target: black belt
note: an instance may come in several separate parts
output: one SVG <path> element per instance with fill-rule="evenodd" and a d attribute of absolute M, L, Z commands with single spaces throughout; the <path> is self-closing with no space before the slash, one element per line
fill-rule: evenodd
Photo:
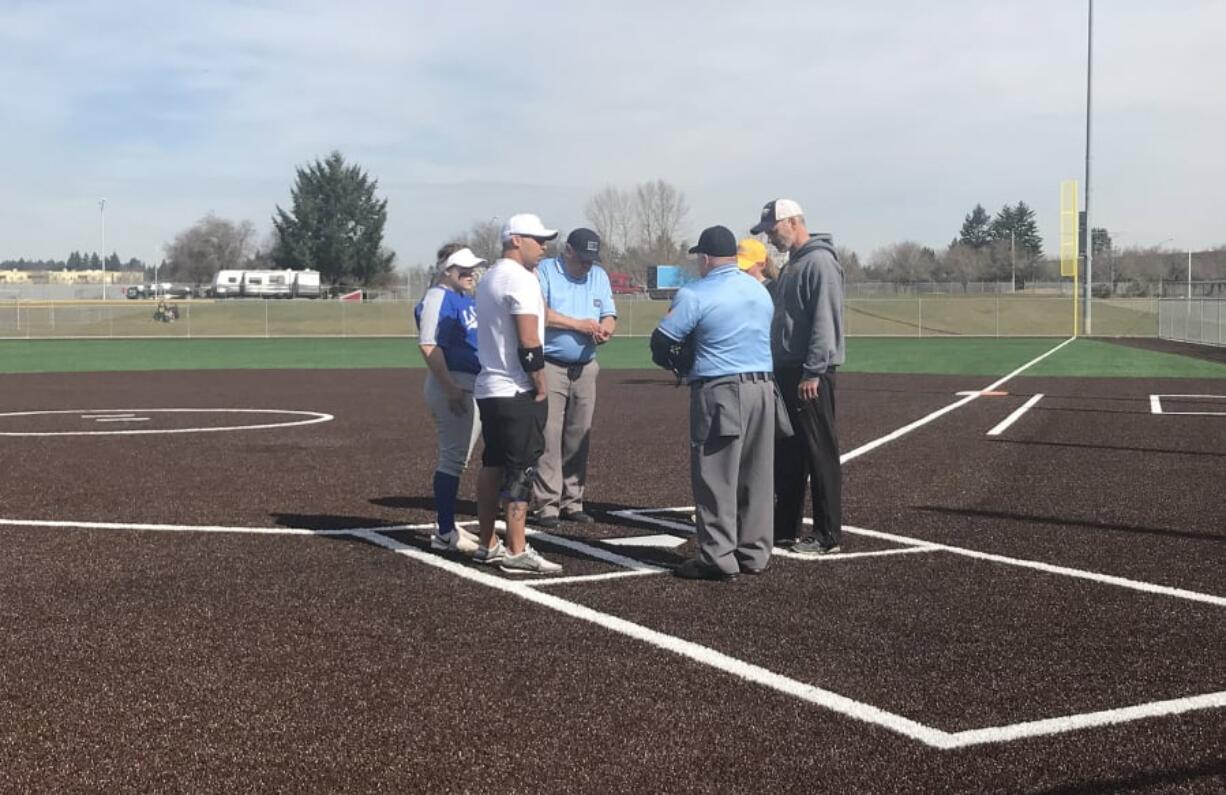
<path fill-rule="evenodd" d="M 546 356 L 545 361 L 550 364 L 566 369 L 569 380 L 574 381 L 579 379 L 582 375 L 584 368 L 589 364 L 594 361 L 594 359 L 581 362 L 569 362 Z"/>
<path fill-rule="evenodd" d="M 773 373 L 767 372 L 752 372 L 696 379 L 689 381 L 691 386 L 698 386 L 715 381 L 734 380 L 741 382 L 774 382 L 774 377 Z"/>

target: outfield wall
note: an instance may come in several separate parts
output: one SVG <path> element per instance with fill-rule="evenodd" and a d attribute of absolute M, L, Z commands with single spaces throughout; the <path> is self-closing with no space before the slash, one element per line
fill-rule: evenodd
<path fill-rule="evenodd" d="M 375 302 L 240 300 L 215 301 L 196 300 L 171 302 L 179 308 L 180 318 L 171 324 L 155 320 L 153 302 L 49 302 L 0 300 L 0 338 L 333 337 L 415 337 L 412 302 L 379 301 Z M 976 296 L 919 296 L 899 298 L 853 298 L 846 301 L 845 320 L 848 335 L 910 337 L 959 336 L 1003 337 L 1024 336 L 1068 337 L 1073 331 L 1073 302 L 1070 298 L 1000 295 Z M 1093 326 L 1095 336 L 1158 337 L 1158 299 L 1104 299 L 1094 301 Z M 648 336 L 668 310 L 668 302 L 618 297 L 619 336 Z"/>

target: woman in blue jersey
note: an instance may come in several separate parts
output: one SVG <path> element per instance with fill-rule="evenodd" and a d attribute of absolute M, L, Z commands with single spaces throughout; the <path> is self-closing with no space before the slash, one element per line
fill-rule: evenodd
<path fill-rule="evenodd" d="M 477 549 L 476 536 L 455 525 L 455 511 L 459 482 L 480 432 L 480 421 L 473 395 L 474 381 L 480 369 L 477 353 L 477 323 L 473 293 L 475 286 L 475 268 L 486 263 L 467 248 L 451 243 L 438 251 L 440 276 L 414 309 L 419 333 L 419 347 L 428 368 L 424 390 L 425 398 L 436 423 L 438 456 L 433 481 L 438 530 L 431 538 L 431 548 L 471 553 Z"/>

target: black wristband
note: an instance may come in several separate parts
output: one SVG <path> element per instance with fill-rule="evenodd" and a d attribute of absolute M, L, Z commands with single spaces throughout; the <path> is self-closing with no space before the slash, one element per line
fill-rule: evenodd
<path fill-rule="evenodd" d="M 542 369 L 545 363 L 543 351 L 543 346 L 537 346 L 529 348 L 518 347 L 518 355 L 520 363 L 524 371 L 529 373 Z"/>

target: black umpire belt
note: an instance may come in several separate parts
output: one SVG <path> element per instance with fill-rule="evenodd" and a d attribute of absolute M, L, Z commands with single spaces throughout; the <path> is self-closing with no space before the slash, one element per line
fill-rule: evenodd
<path fill-rule="evenodd" d="M 720 381 L 759 382 L 770 382 L 774 381 L 774 377 L 773 373 L 767 372 L 751 372 L 695 379 L 689 381 L 690 386 L 700 386 L 710 383 Z"/>
<path fill-rule="evenodd" d="M 566 369 L 569 380 L 573 381 L 579 379 L 582 375 L 584 368 L 595 359 L 579 362 L 569 362 L 546 356 L 545 361 L 549 364 Z"/>

